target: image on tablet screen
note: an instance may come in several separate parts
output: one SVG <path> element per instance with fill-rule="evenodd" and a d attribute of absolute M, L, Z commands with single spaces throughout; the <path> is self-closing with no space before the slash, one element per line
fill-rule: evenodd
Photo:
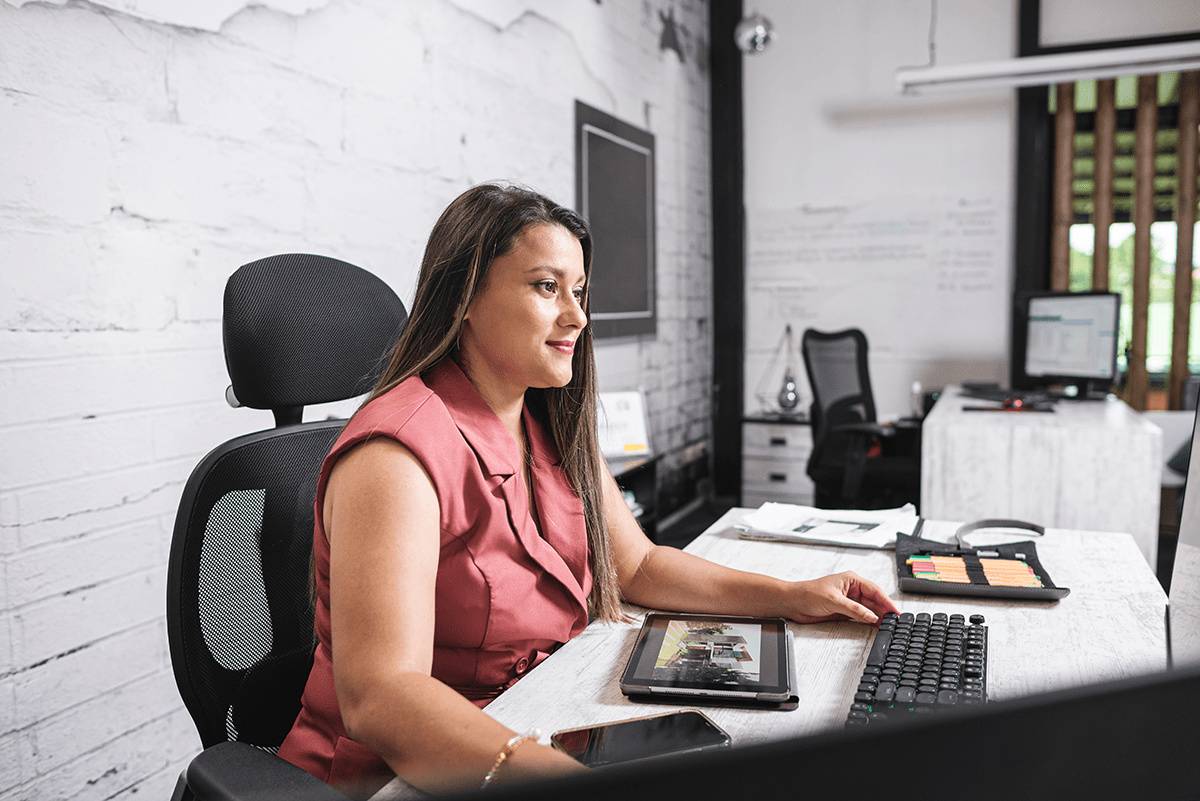
<path fill-rule="evenodd" d="M 760 681 L 762 629 L 758 624 L 704 621 L 672 620 L 668 624 L 665 636 L 655 663 L 653 678 L 657 680 L 698 681 L 735 685 Z"/>

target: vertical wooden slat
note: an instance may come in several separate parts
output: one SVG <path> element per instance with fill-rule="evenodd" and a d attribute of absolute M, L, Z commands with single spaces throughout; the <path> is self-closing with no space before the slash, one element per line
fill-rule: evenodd
<path fill-rule="evenodd" d="M 1150 229 L 1154 219 L 1154 184 L 1157 124 L 1157 75 L 1149 75 L 1138 78 L 1138 103 L 1136 121 L 1134 223 L 1134 264 L 1132 294 L 1133 305 L 1128 380 L 1125 399 L 1135 410 L 1146 410 L 1149 385 L 1146 361 L 1147 346 L 1149 291 L 1152 246 Z"/>
<path fill-rule="evenodd" d="M 1053 223 L 1051 235 L 1051 258 L 1050 289 L 1058 291 L 1069 290 L 1069 230 L 1074 217 L 1073 198 L 1075 115 L 1074 83 L 1064 83 L 1056 86 L 1056 104 L 1053 204 Z"/>
<path fill-rule="evenodd" d="M 1180 77 L 1180 92 L 1179 133 L 1177 152 L 1177 257 L 1175 269 L 1172 339 L 1169 393 L 1169 409 L 1182 410 L 1183 385 L 1190 374 L 1189 363 L 1190 322 L 1193 290 L 1193 242 L 1197 205 L 1197 159 L 1200 119 L 1200 72 L 1183 72 Z"/>
<path fill-rule="evenodd" d="M 1092 289 L 1103 291 L 1108 291 L 1110 266 L 1109 233 L 1114 218 L 1113 201 L 1113 186 L 1115 166 L 1115 146 L 1116 124 L 1115 99 L 1115 79 L 1102 79 L 1097 81 L 1097 107 L 1095 121 L 1094 173 L 1093 222 L 1095 233 L 1093 257 Z"/>

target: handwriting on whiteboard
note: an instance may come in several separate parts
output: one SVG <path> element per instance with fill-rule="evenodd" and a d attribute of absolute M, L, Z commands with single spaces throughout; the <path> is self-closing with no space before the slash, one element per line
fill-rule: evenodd
<path fill-rule="evenodd" d="M 747 307 L 748 346 L 752 349 L 772 345 L 785 325 L 833 330 L 849 327 L 863 328 L 874 347 L 915 355 L 991 353 L 1007 331 L 1008 303 L 1007 247 L 1001 239 L 1000 211 L 994 200 L 947 197 L 904 197 L 758 211 L 748 214 Z"/>

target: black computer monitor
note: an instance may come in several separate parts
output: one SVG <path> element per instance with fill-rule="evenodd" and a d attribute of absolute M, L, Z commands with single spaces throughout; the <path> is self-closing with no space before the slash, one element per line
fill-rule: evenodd
<path fill-rule="evenodd" d="M 1200 410 L 1194 419 L 1187 476 L 1183 491 L 1182 508 L 1171 576 L 1168 615 L 1168 640 L 1170 664 L 1175 667 L 1200 666 L 1200 423 Z"/>
<path fill-rule="evenodd" d="M 1120 299 L 1117 293 L 1096 291 L 1080 292 L 1028 291 L 1017 293 L 1014 300 L 1013 334 L 1014 342 L 1011 370 L 1013 388 L 1020 390 L 1043 390 L 1060 387 L 1069 388 L 1066 394 L 1076 393 L 1078 397 L 1102 398 L 1116 381 Z"/>
<path fill-rule="evenodd" d="M 1001 702 L 994 702 L 961 711 L 927 715 L 924 719 L 830 731 L 823 734 L 727 750 L 631 763 L 567 778 L 489 789 L 485 796 L 496 801 L 686 801 L 692 799 L 917 798 L 927 801 L 983 801 L 1018 798 L 1073 799 L 1154 799 L 1195 798 L 1200 791 L 1200 762 L 1197 758 L 1196 721 L 1200 711 L 1200 672 L 1195 667 Z M 789 712 L 765 711 L 762 715 L 781 715 Z M 484 797 L 469 793 L 455 798 Z"/>

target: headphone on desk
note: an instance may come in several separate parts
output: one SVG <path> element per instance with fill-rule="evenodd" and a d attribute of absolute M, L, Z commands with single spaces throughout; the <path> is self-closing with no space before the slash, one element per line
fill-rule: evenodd
<path fill-rule="evenodd" d="M 993 519 L 984 519 L 963 524 L 955 531 L 955 540 L 960 548 L 965 549 L 969 547 L 965 542 L 966 536 L 979 530 L 992 528 L 1003 529 L 1017 529 L 1031 532 L 1036 536 L 1044 536 L 1045 528 L 1040 525 L 1020 520 L 995 518 Z"/>

